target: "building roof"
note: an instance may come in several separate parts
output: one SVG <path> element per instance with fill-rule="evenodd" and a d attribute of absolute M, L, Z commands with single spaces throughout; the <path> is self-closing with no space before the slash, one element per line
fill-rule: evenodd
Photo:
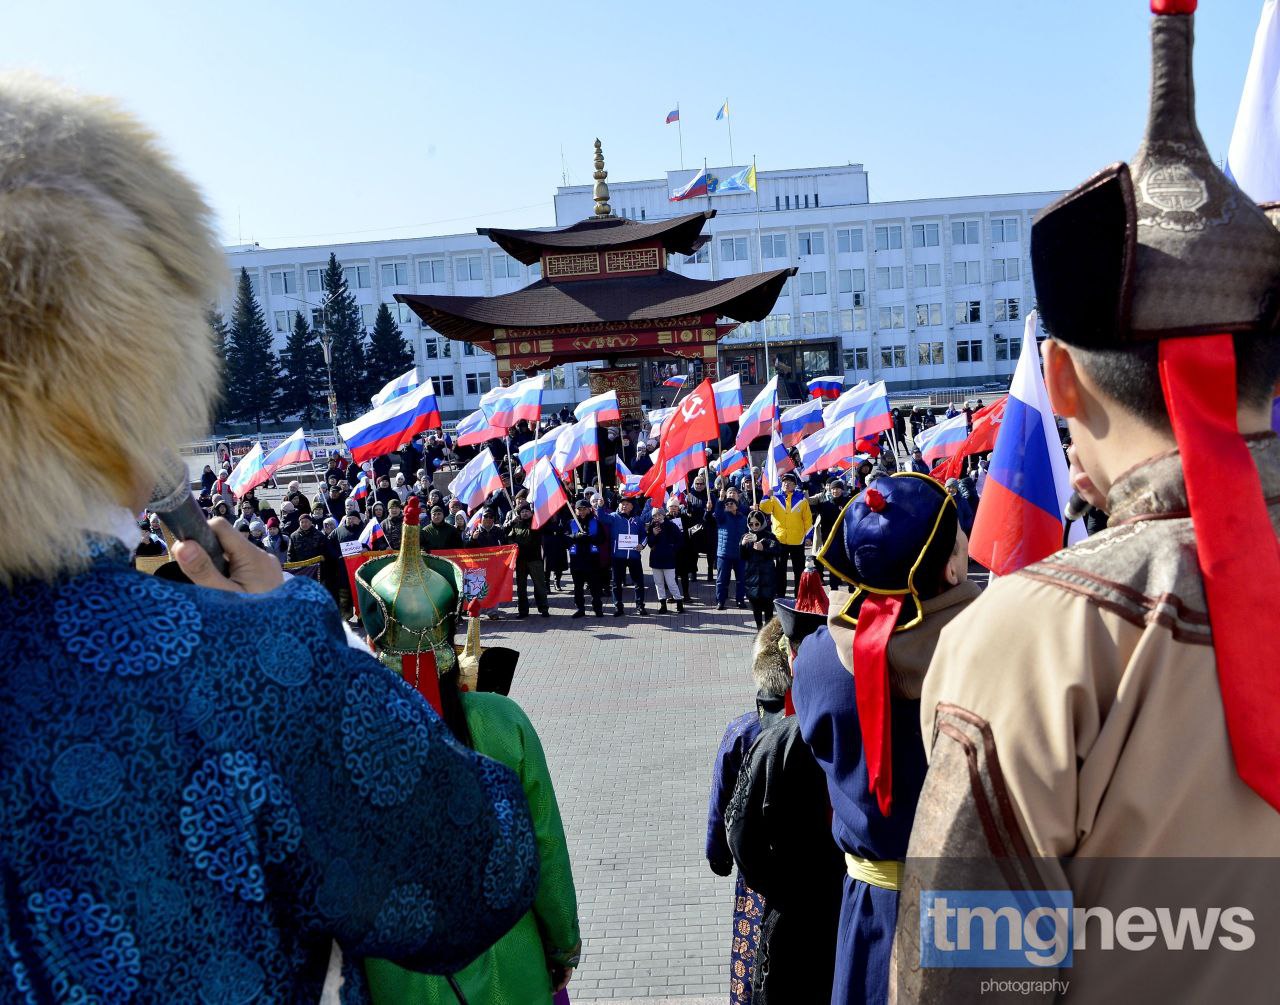
<path fill-rule="evenodd" d="M 512 257 L 527 265 L 537 262 L 544 251 L 588 251 L 659 240 L 669 252 L 692 254 L 707 240 L 702 234 L 702 228 L 717 212 L 713 209 L 668 219 L 646 222 L 616 217 L 583 220 L 566 227 L 554 230 L 478 228 L 477 233 L 488 237 Z"/>
<path fill-rule="evenodd" d="M 492 297 L 395 294 L 396 300 L 409 306 L 427 325 L 448 338 L 474 342 L 491 340 L 493 328 L 537 328 L 667 318 L 710 312 L 741 322 L 761 320 L 770 313 L 787 279 L 796 272 L 795 267 L 712 281 L 696 279 L 664 270 L 652 275 L 596 279 L 557 284 L 541 280 L 516 292 Z"/>

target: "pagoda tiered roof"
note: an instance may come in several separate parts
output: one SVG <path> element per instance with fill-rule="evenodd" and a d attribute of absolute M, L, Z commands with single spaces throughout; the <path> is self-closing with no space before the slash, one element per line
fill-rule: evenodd
<path fill-rule="evenodd" d="M 663 270 L 651 275 L 592 279 L 569 283 L 555 283 L 542 279 L 521 290 L 498 296 L 444 296 L 396 294 L 394 299 L 409 306 L 422 321 L 445 337 L 471 342 L 491 341 L 494 329 L 536 329 L 618 322 L 649 322 L 656 319 L 711 313 L 740 322 L 759 321 L 768 315 L 795 267 L 717 280 L 702 280 Z"/>
<path fill-rule="evenodd" d="M 666 251 L 688 255 L 694 254 L 709 238 L 701 233 L 705 223 L 715 216 L 717 210 L 711 209 L 661 221 L 641 222 L 619 217 L 590 218 L 563 228 L 550 230 L 524 229 L 478 228 L 477 233 L 488 237 L 510 256 L 527 265 L 537 263 L 544 252 L 591 251 L 652 242 L 658 242 Z"/>

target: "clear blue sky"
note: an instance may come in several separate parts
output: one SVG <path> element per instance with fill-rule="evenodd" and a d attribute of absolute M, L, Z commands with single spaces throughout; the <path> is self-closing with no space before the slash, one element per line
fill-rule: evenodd
<path fill-rule="evenodd" d="M 613 179 L 651 178 L 679 166 L 676 127 L 663 124 L 667 111 L 681 103 L 686 164 L 728 162 L 727 131 L 714 112 L 729 97 L 737 161 L 756 155 L 761 169 L 862 162 L 869 171 L 872 200 L 1067 188 L 1109 162 L 1132 157 L 1144 123 L 1149 64 L 1145 0 L 968 0 L 825 0 L 813 3 L 518 3 L 511 1 L 385 4 L 222 0 L 201 4 L 41 0 L 7 6 L 0 41 L 0 67 L 32 69 L 95 92 L 114 95 L 155 129 L 208 195 L 225 241 L 258 240 L 266 247 L 459 232 L 486 225 L 549 225 L 564 158 L 571 183 L 589 182 L 592 140 L 601 137 Z M 1224 158 L 1262 0 L 1203 0 L 1197 19 L 1196 73 L 1200 127 L 1216 160 Z"/>

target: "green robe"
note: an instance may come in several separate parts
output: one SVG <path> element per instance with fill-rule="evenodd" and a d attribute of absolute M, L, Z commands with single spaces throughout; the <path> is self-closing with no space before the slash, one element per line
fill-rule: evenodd
<path fill-rule="evenodd" d="M 576 967 L 581 945 L 573 880 L 562 822 L 540 740 L 523 710 L 512 700 L 494 693 L 463 693 L 463 707 L 476 751 L 513 769 L 519 777 L 530 807 L 540 859 L 540 879 L 533 907 L 492 947 L 455 975 L 470 1005 L 534 1005 L 551 1002 L 550 962 Z M 456 998 L 443 977 L 413 973 L 379 958 L 365 961 L 373 1005 L 456 1005 Z"/>

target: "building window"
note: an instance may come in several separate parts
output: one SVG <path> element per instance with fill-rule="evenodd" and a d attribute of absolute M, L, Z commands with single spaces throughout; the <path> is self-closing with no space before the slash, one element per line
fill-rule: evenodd
<path fill-rule="evenodd" d="M 467 395 L 474 395 L 487 393 L 491 388 L 491 375 L 486 373 L 465 374 L 466 388 Z"/>
<path fill-rule="evenodd" d="M 766 316 L 763 323 L 765 336 L 771 338 L 785 337 L 791 335 L 791 316 L 784 314 Z"/>
<path fill-rule="evenodd" d="M 748 261 L 748 242 L 746 237 L 736 237 L 734 238 L 724 238 L 720 239 L 721 257 L 722 261 L 728 262 L 735 261 Z"/>
<path fill-rule="evenodd" d="M 509 278 L 514 279 L 522 277 L 522 267 L 520 263 L 508 255 L 504 254 L 493 255 L 493 274 L 495 278 Z"/>
<path fill-rule="evenodd" d="M 292 330 L 298 316 L 297 310 L 274 311 L 274 330 L 277 332 L 288 332 Z"/>
<path fill-rule="evenodd" d="M 430 259 L 418 261 L 418 282 L 423 285 L 434 284 L 441 284 L 447 281 L 446 267 L 444 259 Z"/>
<path fill-rule="evenodd" d="M 371 274 L 369 266 L 365 265 L 343 267 L 344 278 L 349 289 L 365 289 L 370 287 Z"/>
<path fill-rule="evenodd" d="M 983 342 L 979 340 L 961 340 L 956 342 L 956 358 L 958 363 L 977 363 L 983 361 Z"/>
<path fill-rule="evenodd" d="M 929 288 L 941 286 L 941 266 L 937 264 L 918 264 L 913 266 L 914 288 Z"/>
<path fill-rule="evenodd" d="M 881 346 L 880 350 L 881 364 L 882 368 L 906 368 L 906 345 L 897 346 Z"/>
<path fill-rule="evenodd" d="M 825 334 L 829 332 L 829 316 L 827 312 L 803 312 L 800 317 L 800 327 L 802 335 Z"/>
<path fill-rule="evenodd" d="M 1018 242 L 1018 220 L 1015 216 L 1007 218 L 993 218 L 991 222 L 993 243 L 998 242 Z"/>
<path fill-rule="evenodd" d="M 918 364 L 922 366 L 941 365 L 945 363 L 944 343 L 940 341 L 920 342 L 917 346 L 918 354 Z"/>
<path fill-rule="evenodd" d="M 1020 277 L 1020 260 L 1016 258 L 999 259 L 992 259 L 992 278 L 993 282 L 1006 281 L 1017 281 Z"/>
<path fill-rule="evenodd" d="M 791 199 L 789 194 L 785 196 L 785 207 L 788 211 L 791 207 Z"/>
<path fill-rule="evenodd" d="M 953 245 L 976 245 L 980 243 L 979 232 L 980 228 L 979 221 L 956 221 L 951 224 Z"/>
<path fill-rule="evenodd" d="M 1020 300 L 1016 297 L 1006 299 L 996 299 L 994 303 L 994 321 L 1015 321 L 1020 319 Z"/>
<path fill-rule="evenodd" d="M 954 285 L 977 284 L 981 283 L 981 261 L 973 261 L 958 261 L 954 263 Z"/>
<path fill-rule="evenodd" d="M 450 374 L 431 377 L 437 396 L 451 397 L 455 394 L 454 376 Z"/>
<path fill-rule="evenodd" d="M 860 228 L 857 229 L 840 229 L 836 230 L 837 248 L 837 253 L 851 253 L 864 251 L 863 232 Z"/>
<path fill-rule="evenodd" d="M 305 270 L 305 279 L 307 292 L 312 293 L 319 292 L 323 292 L 323 277 L 325 270 L 321 268 L 310 268 Z"/>
<path fill-rule="evenodd" d="M 296 294 L 296 274 L 291 270 L 286 271 L 272 271 L 268 273 L 269 279 L 269 290 L 272 295 L 291 295 Z"/>
<path fill-rule="evenodd" d="M 311 326 L 318 330 L 323 330 L 325 326 L 325 314 L 323 310 L 319 308 L 312 308 L 310 312 L 311 322 Z"/>
<path fill-rule="evenodd" d="M 869 347 L 851 347 L 843 349 L 843 362 L 845 370 L 869 370 Z"/>
<path fill-rule="evenodd" d="M 1009 340 L 997 333 L 994 337 L 995 347 L 995 361 L 1008 361 L 1010 357 L 1009 354 Z"/>
<path fill-rule="evenodd" d="M 381 263 L 380 268 L 380 282 L 383 287 L 408 285 L 408 264 L 404 261 L 394 263 Z"/>
<path fill-rule="evenodd" d="M 942 303 L 931 303 L 915 305 L 915 323 L 917 327 L 940 326 L 942 322 Z"/>
<path fill-rule="evenodd" d="M 981 323 L 981 301 L 957 301 L 953 303 L 953 324 Z"/>
<path fill-rule="evenodd" d="M 827 294 L 827 276 L 825 272 L 803 272 L 796 276 L 799 286 L 799 291 L 801 295 Z"/>
<path fill-rule="evenodd" d="M 761 254 L 763 259 L 778 259 L 787 257 L 787 239 L 785 234 L 766 234 L 761 236 Z"/>
<path fill-rule="evenodd" d="M 852 309 L 844 309 L 837 311 L 837 324 L 839 332 L 862 331 L 867 330 L 867 312 L 865 308 L 854 308 Z"/>
<path fill-rule="evenodd" d="M 775 194 L 775 211 L 780 211 L 782 207 L 781 204 L 781 196 Z"/>
<path fill-rule="evenodd" d="M 818 231 L 798 232 L 797 236 L 798 250 L 800 256 L 825 254 L 825 237 L 823 232 Z"/>
<path fill-rule="evenodd" d="M 940 225 L 936 223 L 912 224 L 912 248 L 935 247 L 940 245 Z"/>
<path fill-rule="evenodd" d="M 463 353 L 464 357 L 472 357 L 476 355 L 476 348 L 474 344 L 469 342 L 463 342 Z"/>
<path fill-rule="evenodd" d="M 866 290 L 866 271 L 862 269 L 844 269 L 837 271 L 838 287 L 838 293 L 850 293 Z"/>
<path fill-rule="evenodd" d="M 688 255 L 684 256 L 684 264 L 705 264 L 709 262 L 709 247 L 705 244 L 692 255 Z"/>
<path fill-rule="evenodd" d="M 424 340 L 426 359 L 451 358 L 451 341 L 446 339 L 438 338 L 428 338 Z"/>
<path fill-rule="evenodd" d="M 376 316 L 377 308 L 371 304 L 361 304 L 360 307 L 363 327 L 369 328 L 373 326 Z"/>
<path fill-rule="evenodd" d="M 903 248 L 903 228 L 898 225 L 875 226 L 875 251 L 897 250 Z"/>
<path fill-rule="evenodd" d="M 904 267 L 899 266 L 891 267 L 877 267 L 876 272 L 876 290 L 900 289 L 904 288 Z"/>
<path fill-rule="evenodd" d="M 399 303 L 393 303 L 388 305 L 390 311 L 394 319 L 400 324 L 406 324 L 411 322 L 413 317 L 412 311 L 407 305 Z"/>
<path fill-rule="evenodd" d="M 454 260 L 455 272 L 455 278 L 456 282 L 478 281 L 483 279 L 482 256 L 477 255 L 460 257 Z"/>
<path fill-rule="evenodd" d="M 900 329 L 905 327 L 905 311 L 903 306 L 899 305 L 879 307 L 879 320 L 878 329 Z"/>

